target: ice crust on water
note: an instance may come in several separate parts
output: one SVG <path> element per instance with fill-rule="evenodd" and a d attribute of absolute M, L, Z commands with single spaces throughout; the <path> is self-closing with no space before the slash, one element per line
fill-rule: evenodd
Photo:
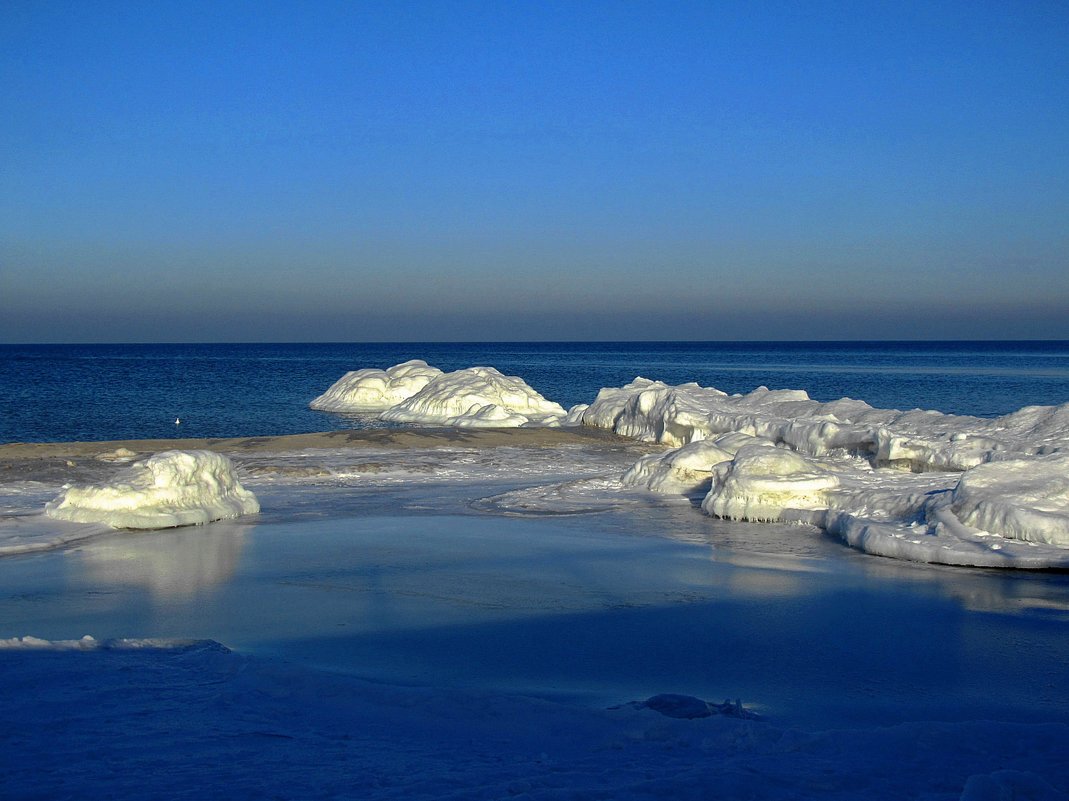
<path fill-rule="evenodd" d="M 46 504 L 46 514 L 53 518 L 83 523 L 102 523 L 114 528 L 155 529 L 199 524 L 259 512 L 259 504 L 254 494 L 243 488 L 238 481 L 231 459 L 221 454 L 204 450 L 182 451 L 173 450 L 159 453 L 125 467 L 109 483 L 67 486 L 56 499 Z"/>
<path fill-rule="evenodd" d="M 607 428 L 623 435 L 671 446 L 666 454 L 646 456 L 623 475 L 621 483 L 657 491 L 686 493 L 709 487 L 701 506 L 711 516 L 759 522 L 803 522 L 822 526 L 853 546 L 874 554 L 924 562 L 1001 567 L 1069 567 L 1069 404 L 1053 407 L 1030 406 L 1000 418 L 988 419 L 926 411 L 881 410 L 848 398 L 821 404 L 800 391 L 760 389 L 736 397 L 694 384 L 674 386 L 639 378 L 624 387 L 602 389 L 594 403 L 577 415 L 581 423 Z"/>
<path fill-rule="evenodd" d="M 407 399 L 421 390 L 431 381 L 442 374 L 441 369 L 428 365 L 424 360 L 411 360 L 384 370 L 369 368 L 348 372 L 321 395 L 310 402 L 310 409 L 339 412 L 352 411 L 383 411 Z"/>
<path fill-rule="evenodd" d="M 1063 722 L 915 721 L 890 726 L 811 728 L 776 719 L 753 719 L 738 702 L 716 703 L 669 693 L 607 709 L 522 695 L 434 686 L 404 686 L 364 680 L 349 671 L 330 671 L 234 650 L 210 640 L 48 640 L 24 637 L 0 642 L 0 666 L 11 733 L 0 756 L 5 791 L 10 798 L 195 798 L 542 799 L 612 798 L 618 801 L 713 798 L 735 801 L 758 798 L 907 800 L 911 799 L 1064 801 L 1069 778 L 1068 726 Z"/>

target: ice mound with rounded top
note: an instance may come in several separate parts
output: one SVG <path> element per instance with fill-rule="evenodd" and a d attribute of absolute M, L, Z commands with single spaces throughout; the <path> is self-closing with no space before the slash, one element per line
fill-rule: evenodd
<path fill-rule="evenodd" d="M 380 415 L 383 420 L 397 422 L 409 422 L 467 427 L 559 426 L 567 413 L 559 404 L 547 400 L 519 377 L 504 375 L 493 367 L 472 367 L 437 376 L 418 392 Z"/>
<path fill-rule="evenodd" d="M 105 484 L 66 487 L 63 493 L 46 505 L 46 514 L 52 518 L 87 523 L 102 523 L 115 528 L 156 529 L 199 524 L 258 512 L 260 507 L 256 497 L 240 485 L 230 459 L 221 454 L 205 450 L 180 451 L 174 450 L 159 453 L 130 465 Z"/>
<path fill-rule="evenodd" d="M 420 391 L 432 380 L 443 373 L 441 369 L 428 365 L 424 360 L 411 360 L 384 370 L 369 368 L 348 372 L 321 395 L 310 402 L 310 409 L 339 412 L 350 411 L 383 411 L 405 400 Z"/>
<path fill-rule="evenodd" d="M 775 448 L 770 440 L 737 432 L 723 435 L 710 440 L 698 440 L 661 454 L 652 454 L 641 459 L 621 476 L 621 483 L 625 486 L 639 486 L 664 494 L 687 494 L 700 489 L 708 490 L 713 472 L 718 465 L 732 460 L 740 448 L 748 446 Z"/>
<path fill-rule="evenodd" d="M 380 419 L 387 421 L 463 427 L 481 427 L 560 426 L 568 414 L 563 407 L 543 397 L 519 377 L 505 375 L 493 367 L 477 366 L 446 373 L 420 360 L 413 360 L 384 370 L 368 369 L 349 372 L 309 405 L 314 409 L 333 411 L 380 411 Z"/>
<path fill-rule="evenodd" d="M 803 510 L 826 509 L 828 505 L 828 492 L 839 485 L 839 479 L 834 474 L 813 464 L 803 456 L 784 448 L 752 446 L 745 446 L 739 450 L 731 461 L 719 463 L 713 470 L 713 485 L 702 504 L 702 509 L 712 516 L 761 522 L 778 521 L 786 509 Z"/>

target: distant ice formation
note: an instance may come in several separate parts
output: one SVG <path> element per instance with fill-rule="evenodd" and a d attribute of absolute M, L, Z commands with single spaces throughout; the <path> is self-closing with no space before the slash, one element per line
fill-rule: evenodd
<path fill-rule="evenodd" d="M 441 370 L 421 360 L 411 360 L 387 369 L 364 369 L 348 372 L 323 393 L 310 403 L 310 408 L 325 411 L 383 411 L 407 399 L 421 390 L 432 380 L 443 374 Z"/>
<path fill-rule="evenodd" d="M 384 370 L 368 369 L 349 372 L 309 405 L 314 409 L 332 411 L 379 411 L 381 420 L 462 427 L 504 428 L 526 426 L 559 426 L 567 413 L 559 404 L 547 400 L 519 377 L 504 375 L 493 367 L 473 367 L 446 373 L 417 359 Z"/>
<path fill-rule="evenodd" d="M 528 425 L 559 426 L 566 413 L 562 406 L 546 399 L 518 377 L 504 375 L 493 367 L 472 367 L 438 376 L 417 393 L 382 414 L 381 419 L 388 421 L 425 423 L 464 427 L 516 427 Z"/>
<path fill-rule="evenodd" d="M 259 512 L 259 504 L 255 496 L 240 485 L 230 458 L 207 450 L 175 451 L 159 453 L 130 465 L 105 484 L 67 487 L 56 499 L 46 505 L 46 514 L 54 518 L 85 523 L 102 523 L 114 528 L 155 529 L 199 524 Z"/>

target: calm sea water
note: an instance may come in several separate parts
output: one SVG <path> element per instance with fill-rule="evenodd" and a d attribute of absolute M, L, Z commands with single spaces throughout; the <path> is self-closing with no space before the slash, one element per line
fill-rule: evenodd
<path fill-rule="evenodd" d="M 991 417 L 1033 404 L 1051 405 L 1069 402 L 1069 341 L 1039 342 L 664 343 L 171 344 L 135 345 L 0 345 L 0 442 L 273 435 L 375 425 L 367 419 L 309 411 L 307 404 L 348 370 L 389 366 L 411 358 L 422 358 L 446 371 L 482 364 L 522 377 L 545 396 L 566 406 L 591 401 L 600 387 L 621 385 L 640 375 L 674 384 L 693 381 L 729 392 L 745 392 L 757 387 L 805 389 L 814 399 L 860 398 L 878 407 L 933 409 Z"/>

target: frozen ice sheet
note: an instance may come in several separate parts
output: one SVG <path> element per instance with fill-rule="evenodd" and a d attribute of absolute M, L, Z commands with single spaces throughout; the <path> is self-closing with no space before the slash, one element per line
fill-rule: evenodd
<path fill-rule="evenodd" d="M 6 690 L 4 712 L 19 724 L 0 750 L 0 767 L 9 797 L 145 798 L 252 797 L 407 799 L 475 798 L 612 799 L 687 798 L 749 799 L 778 797 L 788 788 L 793 799 L 857 799 L 945 798 L 972 801 L 995 798 L 1062 799 L 1069 784 L 1069 758 L 1064 745 L 1069 729 L 1064 723 L 920 722 L 891 727 L 803 728 L 718 715 L 697 719 L 674 719 L 630 703 L 597 709 L 502 693 L 388 685 L 232 652 L 213 642 L 95 643 L 0 649 L 0 673 Z"/>

